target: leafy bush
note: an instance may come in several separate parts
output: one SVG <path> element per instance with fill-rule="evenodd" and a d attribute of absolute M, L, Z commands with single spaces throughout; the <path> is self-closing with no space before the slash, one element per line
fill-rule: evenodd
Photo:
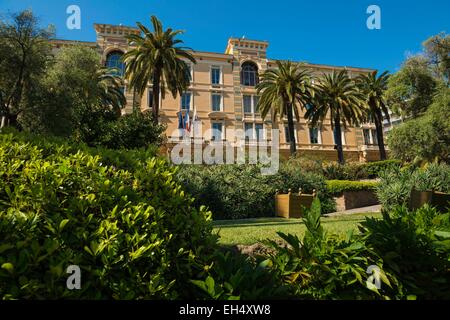
<path fill-rule="evenodd" d="M 127 114 L 120 117 L 117 120 L 104 122 L 100 121 L 103 125 L 99 125 L 94 123 L 82 127 L 76 134 L 76 139 L 92 146 L 102 146 L 111 149 L 125 149 L 146 148 L 152 145 L 160 146 L 164 140 L 163 137 L 165 130 L 165 125 L 156 124 L 153 120 L 151 112 L 148 111 L 144 112 L 135 112 L 131 114 Z"/>
<path fill-rule="evenodd" d="M 323 173 L 326 179 L 335 180 L 357 180 L 370 178 L 365 168 L 365 164 L 359 163 L 354 163 L 350 162 L 343 165 L 335 162 L 327 163 L 323 168 Z"/>
<path fill-rule="evenodd" d="M 315 188 L 319 198 L 328 205 L 327 210 L 333 211 L 334 205 L 332 198 L 327 192 L 325 182 L 321 176 L 302 172 L 298 169 L 283 164 L 277 174 L 268 176 L 261 175 L 259 166 L 253 165 L 225 165 L 205 166 L 189 165 L 180 167 L 177 176 L 190 194 L 194 196 L 197 206 L 206 205 L 213 213 L 215 219 L 233 219 L 268 216 L 274 216 L 274 197 L 276 192 L 287 193 L 289 188 L 296 191 L 300 188 L 306 193 L 311 193 Z"/>
<path fill-rule="evenodd" d="M 393 156 L 408 162 L 428 162 L 436 160 L 450 162 L 450 89 L 446 86 L 434 97 L 434 101 L 423 116 L 415 119 L 411 119 L 393 129 L 388 136 L 388 144 Z"/>
<path fill-rule="evenodd" d="M 358 181 L 336 180 L 328 180 L 326 181 L 327 187 L 329 192 L 334 195 L 338 195 L 345 191 L 365 191 L 374 190 L 376 187 L 378 183 L 373 181 Z"/>
<path fill-rule="evenodd" d="M 362 223 L 360 228 L 367 246 L 371 247 L 384 261 L 385 270 L 393 274 L 403 286 L 404 295 L 421 299 L 448 299 L 450 295 L 450 212 L 446 214 L 439 214 L 435 209 L 426 205 L 420 209 L 410 212 L 403 207 L 397 207 L 391 213 L 383 212 L 383 219 L 368 218 Z"/>
<path fill-rule="evenodd" d="M 363 165 L 367 173 L 367 177 L 371 179 L 374 178 L 378 178 L 384 171 L 393 169 L 401 167 L 402 163 L 402 161 L 397 159 L 392 159 L 388 160 L 377 161 L 365 163 Z"/>
<path fill-rule="evenodd" d="M 42 150 L 44 158 L 58 152 L 62 156 L 76 153 L 79 151 L 95 156 L 100 156 L 103 164 L 105 165 L 127 170 L 134 170 L 141 167 L 150 158 L 158 156 L 159 152 L 159 147 L 155 145 L 150 145 L 144 148 L 126 150 L 126 149 L 113 150 L 103 147 L 90 147 L 82 142 L 76 142 L 55 136 L 47 136 L 24 133 L 8 127 L 2 129 L 4 134 L 13 134 L 16 139 L 28 143 L 39 146 Z"/>
<path fill-rule="evenodd" d="M 229 251 L 225 252 L 218 250 L 211 257 L 212 264 L 202 276 L 205 280 L 192 280 L 192 283 L 196 285 L 199 289 L 194 295 L 200 299 L 231 300 L 241 299 L 246 300 L 287 298 L 291 293 L 290 288 L 282 284 L 281 280 L 273 271 L 269 260 L 264 260 L 252 261 L 249 257 Z"/>
<path fill-rule="evenodd" d="M 361 239 L 350 234 L 343 240 L 339 239 L 334 236 L 327 236 L 320 223 L 320 203 L 316 198 L 310 210 L 306 210 L 304 221 L 307 228 L 304 238 L 300 240 L 297 236 L 281 233 L 277 233 L 288 245 L 281 245 L 273 241 L 268 241 L 276 251 L 270 258 L 272 264 L 279 277 L 283 279 L 286 284 L 292 287 L 294 295 L 300 298 L 313 299 L 365 299 L 388 298 L 399 289 L 396 279 L 383 269 L 383 262 Z M 381 280 L 383 285 L 380 290 L 373 286 L 366 286 L 367 275 L 366 270 L 369 265 L 377 265 L 381 271 Z"/>
<path fill-rule="evenodd" d="M 445 164 L 431 164 L 421 168 L 416 168 L 412 166 L 401 168 L 395 168 L 382 173 L 380 181 L 376 189 L 376 194 L 382 205 L 387 210 L 391 210 L 398 205 L 408 205 L 410 198 L 410 194 L 413 189 L 420 191 L 429 191 L 431 190 L 443 192 L 450 192 L 450 166 Z"/>
<path fill-rule="evenodd" d="M 217 238 L 211 234 L 210 213 L 203 207 L 197 209 L 192 206 L 192 200 L 174 179 L 174 171 L 163 160 L 155 158 L 148 159 L 134 170 L 124 170 L 102 164 L 101 156 L 94 156 L 82 151 L 73 152 L 67 146 L 47 143 L 42 146 L 29 142 L 22 142 L 18 136 L 0 134 L 0 250 L 0 298 L 5 299 L 45 299 L 68 298 L 98 299 L 189 298 L 195 287 L 188 279 L 197 279 L 206 264 L 203 259 L 211 254 Z M 79 265 L 82 271 L 81 290 L 66 290 L 67 276 L 66 269 L 69 265 Z"/>

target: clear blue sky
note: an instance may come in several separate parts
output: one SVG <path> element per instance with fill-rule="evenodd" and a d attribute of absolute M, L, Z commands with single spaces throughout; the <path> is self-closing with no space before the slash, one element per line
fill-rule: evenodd
<path fill-rule="evenodd" d="M 219 52 L 224 52 L 228 37 L 233 36 L 269 41 L 268 56 L 275 59 L 289 59 L 314 63 L 365 67 L 396 71 L 408 52 L 414 53 L 419 51 L 423 40 L 442 31 L 450 32 L 450 0 L 309 0 L 277 0 L 273 1 L 257 0 L 0 0 L 0 13 L 13 12 L 30 7 L 38 15 L 43 25 L 51 23 L 57 27 L 57 38 L 92 41 L 96 40 L 92 23 L 124 24 L 134 26 L 137 20 L 148 24 L 150 15 L 155 14 L 162 20 L 164 25 L 187 31 L 182 37 L 187 46 L 197 50 Z M 66 8 L 73 3 L 81 8 L 82 24 L 81 30 L 67 30 L 66 25 Z M 366 9 L 371 3 L 381 7 L 381 30 L 369 30 L 366 26 Z"/>

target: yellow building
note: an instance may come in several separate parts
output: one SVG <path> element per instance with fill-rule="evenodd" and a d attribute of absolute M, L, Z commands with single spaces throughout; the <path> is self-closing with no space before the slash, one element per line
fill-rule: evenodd
<path fill-rule="evenodd" d="M 232 143 L 236 140 L 234 133 L 237 129 L 244 130 L 248 143 L 261 134 L 270 141 L 270 129 L 278 129 L 280 133 L 280 154 L 286 157 L 289 153 L 289 139 L 287 133 L 287 120 L 281 121 L 267 118 L 263 120 L 255 108 L 258 98 L 255 88 L 260 73 L 276 66 L 275 61 L 267 57 L 268 42 L 245 39 L 230 38 L 223 53 L 192 51 L 197 63 L 191 65 L 191 85 L 183 96 L 174 99 L 169 93 L 160 103 L 160 122 L 167 124 L 166 134 L 170 142 L 174 142 L 180 139 L 180 113 L 184 118 L 188 112 L 191 120 L 196 113 L 202 128 L 203 143 L 207 144 L 212 140 L 225 140 Z M 337 160 L 337 153 L 335 149 L 333 130 L 328 120 L 313 128 L 302 116 L 299 121 L 295 121 L 297 148 L 301 154 L 318 155 L 331 160 Z M 129 48 L 125 35 L 139 33 L 137 28 L 103 24 L 95 24 L 97 38 L 96 42 L 78 42 L 96 49 L 102 56 L 102 60 L 105 66 L 123 68 L 120 58 Z M 343 131 L 343 143 L 344 155 L 347 160 L 372 161 L 378 159 L 378 149 L 376 145 L 374 128 L 373 124 L 367 124 L 357 128 L 349 127 Z M 346 68 L 352 77 L 372 71 L 372 69 L 323 65 L 306 63 L 304 67 L 317 76 Z M 138 100 L 141 110 L 151 109 L 151 83 L 142 98 L 134 96 L 132 90 L 127 88 L 125 83 L 125 91 L 127 99 L 127 106 L 123 112 L 128 113 L 133 110 L 133 101 Z M 75 41 L 55 40 L 55 48 L 73 44 Z"/>

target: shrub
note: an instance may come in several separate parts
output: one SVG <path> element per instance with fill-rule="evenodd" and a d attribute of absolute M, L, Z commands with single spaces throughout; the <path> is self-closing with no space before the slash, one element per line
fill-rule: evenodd
<path fill-rule="evenodd" d="M 156 124 L 153 120 L 151 112 L 146 111 L 144 112 L 135 112 L 121 116 L 117 119 L 106 121 L 101 119 L 95 123 L 91 123 L 90 125 L 84 126 L 75 133 L 75 139 L 91 146 L 100 146 L 112 149 L 125 149 L 146 148 L 152 145 L 160 146 L 164 140 L 163 136 L 165 131 L 165 125 Z"/>
<path fill-rule="evenodd" d="M 436 160 L 450 162 L 450 88 L 445 87 L 435 96 L 433 102 L 424 115 L 418 118 L 408 120 L 404 123 L 394 128 L 388 135 L 388 144 L 393 156 L 408 162 L 417 162 L 432 161 Z"/>
<path fill-rule="evenodd" d="M 422 168 L 418 168 L 411 166 L 400 169 L 401 168 L 395 168 L 384 172 L 381 176 L 380 182 L 376 189 L 376 194 L 382 205 L 387 210 L 391 210 L 398 205 L 408 205 L 410 198 L 410 194 L 413 189 L 420 191 L 429 191 L 431 190 L 443 192 L 450 192 L 450 166 L 445 164 L 431 164 Z"/>
<path fill-rule="evenodd" d="M 5 299 L 47 299 L 68 298 L 101 299 L 188 298 L 196 287 L 188 279 L 196 279 L 206 264 L 203 259 L 211 254 L 217 238 L 211 234 L 210 213 L 203 207 L 196 209 L 192 204 L 192 200 L 174 179 L 174 170 L 161 159 L 153 158 L 149 159 L 133 170 L 124 170 L 103 164 L 101 156 L 94 156 L 82 151 L 73 152 L 66 146 L 47 143 L 41 146 L 31 142 L 23 142 L 17 136 L 0 134 L 0 226 L 0 298 Z M 66 268 L 70 265 L 79 265 L 82 271 L 82 281 L 81 290 L 66 290 Z"/>
<path fill-rule="evenodd" d="M 398 288 L 398 284 L 395 278 L 389 273 L 383 270 L 383 262 L 361 239 L 350 234 L 343 240 L 336 237 L 326 235 L 320 223 L 320 203 L 316 198 L 310 210 L 306 210 L 304 222 L 307 229 L 301 241 L 297 236 L 281 233 L 277 233 L 288 245 L 282 245 L 273 241 L 267 241 L 276 251 L 270 257 L 271 263 L 279 277 L 283 279 L 284 283 L 292 287 L 293 293 L 297 297 L 307 299 L 365 299 L 388 298 L 394 295 Z M 377 265 L 381 271 L 381 280 L 383 285 L 379 291 L 375 286 L 369 288 L 366 283 L 367 276 L 366 270 L 369 265 Z"/>
<path fill-rule="evenodd" d="M 329 193 L 333 195 L 338 195 L 345 191 L 364 191 L 375 190 L 378 183 L 373 181 L 358 181 L 336 180 L 327 180 L 326 182 Z"/>
<path fill-rule="evenodd" d="M 384 171 L 393 169 L 401 167 L 402 163 L 402 161 L 397 159 L 392 159 L 388 160 L 385 160 L 372 162 L 364 163 L 363 165 L 367 173 L 367 177 L 372 179 L 373 178 L 378 178 Z"/>
<path fill-rule="evenodd" d="M 324 165 L 323 169 L 323 173 L 326 179 L 335 180 L 355 180 L 366 179 L 369 177 L 364 164 L 360 163 L 354 163 L 350 162 L 343 165 L 338 163 L 332 162 Z"/>
<path fill-rule="evenodd" d="M 194 295 L 200 299 L 231 300 L 241 299 L 245 300 L 268 299 L 275 299 L 286 298 L 290 296 L 291 292 L 290 288 L 282 283 L 281 278 L 277 276 L 271 267 L 269 261 L 259 257 L 257 261 L 253 261 L 247 256 L 230 251 L 224 252 L 218 249 L 211 257 L 212 264 L 202 276 L 203 280 L 192 280 L 192 283 L 196 285 L 198 289 Z"/>
<path fill-rule="evenodd" d="M 268 216 L 274 216 L 274 197 L 277 190 L 282 193 L 287 193 L 289 188 L 296 191 L 300 188 L 307 193 L 311 193 L 315 188 L 319 198 L 327 204 L 327 210 L 334 211 L 334 204 L 332 197 L 327 193 L 325 182 L 321 176 L 303 172 L 289 165 L 282 165 L 277 174 L 268 176 L 261 175 L 259 166 L 253 165 L 222 165 L 208 166 L 188 165 L 180 167 L 177 176 L 190 194 L 194 195 L 196 206 L 206 205 L 213 213 L 215 219 L 233 219 Z"/>
<path fill-rule="evenodd" d="M 403 207 L 397 207 L 391 212 L 383 211 L 383 219 L 368 218 L 362 223 L 360 228 L 367 246 L 371 247 L 384 261 L 385 270 L 393 274 L 403 286 L 403 295 L 423 299 L 448 299 L 450 295 L 450 212 L 446 214 L 439 214 L 435 209 L 426 205 L 420 209 L 410 212 Z"/>
<path fill-rule="evenodd" d="M 125 149 L 113 150 L 103 147 L 90 147 L 82 142 L 76 142 L 59 137 L 53 136 L 47 136 L 31 134 L 17 131 L 11 128 L 2 128 L 3 132 L 7 134 L 13 134 L 17 140 L 39 146 L 42 150 L 44 158 L 58 152 L 62 156 L 73 154 L 79 151 L 88 154 L 101 157 L 102 164 L 122 169 L 133 170 L 139 168 L 150 158 L 158 156 L 159 152 L 159 147 L 155 145 L 150 145 L 146 148 L 132 149 L 127 150 Z"/>

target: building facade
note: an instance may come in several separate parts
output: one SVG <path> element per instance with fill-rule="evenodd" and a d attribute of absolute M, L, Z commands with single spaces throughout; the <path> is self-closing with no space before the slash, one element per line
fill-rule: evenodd
<path fill-rule="evenodd" d="M 181 128 L 185 126 L 185 119 L 193 120 L 194 116 L 201 125 L 200 133 L 189 131 L 189 134 L 201 135 L 202 142 L 206 145 L 212 141 L 226 141 L 234 144 L 239 138 L 234 133 L 240 130 L 244 132 L 246 144 L 262 137 L 270 141 L 272 129 L 279 130 L 280 148 L 281 156 L 289 156 L 289 137 L 287 129 L 287 120 L 272 119 L 269 114 L 264 120 L 256 109 L 258 98 L 255 86 L 258 81 L 258 74 L 276 66 L 276 61 L 267 57 L 268 42 L 238 38 L 230 38 L 223 53 L 217 53 L 196 51 L 192 52 L 197 62 L 190 65 L 191 75 L 191 83 L 184 95 L 174 98 L 169 93 L 160 102 L 160 122 L 167 124 L 166 134 L 169 142 L 174 143 L 187 133 Z M 303 118 L 304 110 L 300 110 L 300 121 L 294 120 L 298 153 L 317 156 L 330 160 L 337 160 L 337 153 L 335 149 L 334 134 L 329 119 L 314 127 Z M 78 42 L 93 48 L 101 54 L 103 63 L 109 67 L 114 67 L 123 71 L 124 67 L 120 57 L 130 48 L 125 37 L 130 34 L 140 34 L 138 29 L 130 27 L 101 24 L 94 24 L 97 36 L 96 42 Z M 342 134 L 345 160 L 362 161 L 379 160 L 374 124 L 366 124 L 359 127 L 347 127 Z M 137 97 L 125 82 L 125 92 L 127 103 L 124 113 L 132 112 L 137 107 L 143 111 L 152 108 L 151 83 L 142 97 Z M 352 77 L 372 71 L 366 68 L 344 67 L 305 63 L 304 67 L 317 76 L 346 68 Z M 55 50 L 64 46 L 71 45 L 77 42 L 65 40 L 55 40 Z"/>

